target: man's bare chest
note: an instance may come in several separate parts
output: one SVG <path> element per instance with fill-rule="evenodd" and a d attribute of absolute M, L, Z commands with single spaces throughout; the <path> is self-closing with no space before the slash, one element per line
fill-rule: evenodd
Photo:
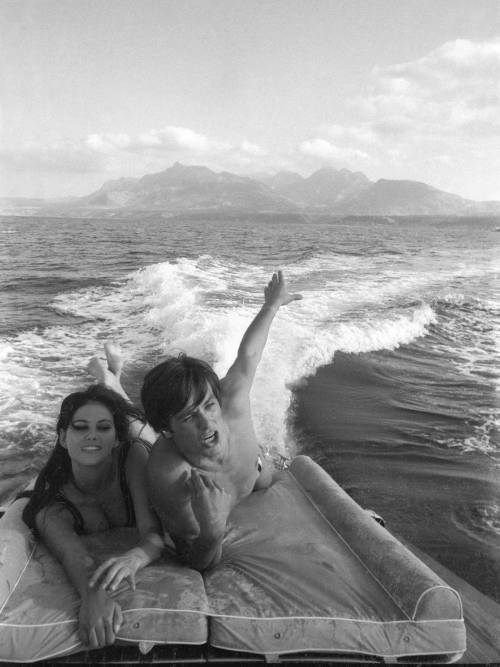
<path fill-rule="evenodd" d="M 198 468 L 199 472 L 216 482 L 218 486 L 231 495 L 232 499 L 232 504 L 236 504 L 239 500 L 252 492 L 259 474 L 258 469 L 258 456 L 257 452 L 247 451 L 242 452 L 233 450 L 227 458 L 220 466 L 216 467 L 212 465 Z"/>

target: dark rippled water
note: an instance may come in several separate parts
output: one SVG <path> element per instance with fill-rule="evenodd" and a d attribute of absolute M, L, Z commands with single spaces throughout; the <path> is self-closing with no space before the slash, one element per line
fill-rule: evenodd
<path fill-rule="evenodd" d="M 274 268 L 283 268 L 293 289 L 303 293 L 304 299 L 281 310 L 273 326 L 252 395 L 257 432 L 264 445 L 288 454 L 307 453 L 324 466 L 361 504 L 381 512 L 392 530 L 419 546 L 491 597 L 500 600 L 500 446 L 499 427 L 500 237 L 497 220 L 445 219 L 287 220 L 269 217 L 239 219 L 190 219 L 83 220 L 0 218 L 0 421 L 0 496 L 4 498 L 37 471 L 50 447 L 58 403 L 66 393 L 91 381 L 83 367 L 109 337 L 120 342 L 127 356 L 125 385 L 136 398 L 144 372 L 165 353 L 181 349 L 209 360 L 223 374 L 234 357 L 242 333 L 260 304 L 263 286 Z"/>

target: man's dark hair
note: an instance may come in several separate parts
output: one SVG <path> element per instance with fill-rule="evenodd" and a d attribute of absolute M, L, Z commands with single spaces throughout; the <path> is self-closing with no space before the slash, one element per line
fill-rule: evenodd
<path fill-rule="evenodd" d="M 141 392 L 141 399 L 146 418 L 150 425 L 158 432 L 164 429 L 169 430 L 170 419 L 185 408 L 192 397 L 194 408 L 203 401 L 209 385 L 215 397 L 220 404 L 220 380 L 209 364 L 199 359 L 180 354 L 176 357 L 170 357 L 149 371 L 145 377 Z"/>

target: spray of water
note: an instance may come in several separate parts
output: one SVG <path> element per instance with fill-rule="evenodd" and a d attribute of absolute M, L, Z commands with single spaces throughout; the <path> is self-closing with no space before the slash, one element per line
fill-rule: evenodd
<path fill-rule="evenodd" d="M 104 341 L 112 338 L 121 343 L 129 364 L 182 351 L 209 361 L 220 375 L 224 375 L 234 359 L 243 333 L 262 303 L 262 291 L 270 276 L 268 270 L 255 266 L 223 264 L 209 255 L 195 259 L 181 259 L 149 266 L 110 286 L 103 286 L 60 295 L 51 306 L 60 313 L 78 316 L 81 324 L 54 327 L 41 331 L 24 332 L 3 342 L 0 352 L 2 410 L 0 419 L 4 440 L 2 448 L 17 440 L 20 426 L 34 434 L 47 432 L 63 395 L 90 381 L 83 369 L 89 358 L 101 350 Z M 346 258 L 344 268 L 337 263 L 334 271 L 328 271 L 323 259 L 312 258 L 286 272 L 291 288 L 302 293 L 304 298 L 281 309 L 274 322 L 252 392 L 252 403 L 257 435 L 266 447 L 284 451 L 287 446 L 286 419 L 293 384 L 313 373 L 321 365 L 331 362 L 336 350 L 355 353 L 394 348 L 425 334 L 437 317 L 430 305 L 412 300 L 407 306 L 394 305 L 395 290 L 401 297 L 402 284 L 360 276 L 355 258 Z M 413 294 L 415 285 L 408 279 L 407 290 Z"/>

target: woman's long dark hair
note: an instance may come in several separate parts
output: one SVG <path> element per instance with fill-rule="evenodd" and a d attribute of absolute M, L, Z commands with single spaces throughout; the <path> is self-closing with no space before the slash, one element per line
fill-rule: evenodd
<path fill-rule="evenodd" d="M 70 394 L 62 401 L 59 417 L 57 423 L 57 437 L 55 446 L 47 462 L 40 472 L 36 480 L 33 491 L 23 511 L 23 520 L 30 528 L 36 532 L 35 519 L 40 510 L 50 504 L 62 487 L 70 478 L 72 469 L 71 460 L 66 449 L 60 444 L 60 433 L 68 428 L 75 413 L 80 407 L 92 402 L 100 403 L 106 407 L 112 415 L 118 441 L 123 444 L 128 441 L 128 417 L 144 420 L 142 413 L 114 391 L 101 385 L 92 385 L 85 390 Z"/>

